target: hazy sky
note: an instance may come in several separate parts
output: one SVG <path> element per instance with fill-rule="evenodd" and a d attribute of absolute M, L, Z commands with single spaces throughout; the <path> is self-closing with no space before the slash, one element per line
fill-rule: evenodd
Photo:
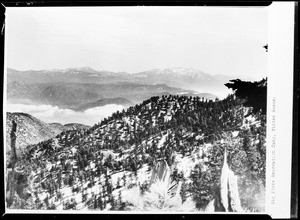
<path fill-rule="evenodd" d="M 225 7 L 219 8 L 205 7 L 77 7 L 69 8 L 65 7 L 39 8 L 7 8 L 6 17 L 5 41 L 6 45 L 6 66 L 18 70 L 67 68 L 89 66 L 97 70 L 126 71 L 132 73 L 157 68 L 182 67 L 189 67 L 198 69 L 210 74 L 245 75 L 260 79 L 262 76 L 266 76 L 267 66 L 267 54 L 263 47 L 267 42 L 267 8 L 262 7 L 258 8 Z"/>

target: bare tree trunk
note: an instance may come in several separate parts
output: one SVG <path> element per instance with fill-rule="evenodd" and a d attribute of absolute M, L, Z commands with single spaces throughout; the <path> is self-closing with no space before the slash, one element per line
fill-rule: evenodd
<path fill-rule="evenodd" d="M 236 212 L 241 212 L 242 210 L 238 189 L 237 181 L 237 177 L 234 174 L 232 170 L 228 167 L 227 160 L 227 153 L 225 148 L 224 157 L 224 161 L 221 173 L 221 182 L 220 186 L 213 189 L 213 195 L 214 199 L 210 201 L 210 203 L 206 206 L 205 211 L 209 211 L 210 212 L 215 211 Z"/>
<path fill-rule="evenodd" d="M 226 212 L 228 212 L 228 206 L 229 208 L 228 199 L 228 176 L 229 168 L 227 162 L 227 154 L 226 149 L 225 147 L 224 157 L 224 161 L 221 173 L 221 181 L 220 190 L 221 202 L 224 207 Z"/>
<path fill-rule="evenodd" d="M 230 206 L 232 211 L 235 212 L 240 212 L 242 211 L 239 194 L 238 190 L 237 179 L 237 178 L 232 171 L 230 171 L 228 177 L 228 188 L 230 200 Z"/>
<path fill-rule="evenodd" d="M 10 134 L 11 142 L 11 153 L 12 153 L 11 157 L 11 161 L 12 169 L 14 169 L 15 164 L 17 160 L 17 155 L 16 148 L 15 144 L 16 146 L 16 136 L 17 124 L 13 119 L 12 124 L 12 129 Z"/>
<path fill-rule="evenodd" d="M 6 199 L 8 207 L 10 207 L 13 203 L 14 198 L 15 194 L 16 182 L 17 181 L 15 177 L 16 175 L 15 169 L 15 164 L 17 161 L 17 156 L 15 144 L 16 142 L 16 133 L 17 125 L 15 121 L 13 119 L 12 124 L 12 129 L 10 134 L 11 142 L 11 161 L 10 161 L 12 169 L 7 171 L 7 183 L 6 194 L 7 192 Z"/>
<path fill-rule="evenodd" d="M 15 189 L 14 182 L 16 181 L 14 177 L 14 172 L 15 174 L 14 170 L 9 170 L 7 173 L 7 183 L 6 194 L 6 198 L 7 206 L 10 207 L 13 203 L 15 193 Z"/>
<path fill-rule="evenodd" d="M 150 185 L 154 183 L 157 180 L 163 181 L 167 183 L 168 183 L 169 178 L 171 173 L 171 171 L 166 161 L 164 160 L 162 160 L 157 163 L 153 169 L 151 174 Z"/>

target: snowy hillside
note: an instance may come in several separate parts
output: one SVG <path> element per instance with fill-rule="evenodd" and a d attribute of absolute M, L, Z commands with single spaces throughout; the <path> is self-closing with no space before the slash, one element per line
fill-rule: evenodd
<path fill-rule="evenodd" d="M 20 154 L 24 151 L 27 145 L 36 144 L 43 141 L 54 137 L 62 132 L 62 131 L 71 130 L 87 129 L 90 127 L 88 126 L 76 123 L 63 125 L 59 123 L 46 123 L 36 118 L 29 114 L 23 113 L 15 113 L 7 112 L 6 117 L 6 152 L 9 156 L 10 153 L 11 139 L 10 137 L 12 128 L 12 124 L 13 120 L 17 125 L 16 132 L 17 137 L 16 141 L 17 153 Z"/>
<path fill-rule="evenodd" d="M 156 211 L 164 210 L 179 211 L 205 211 L 218 197 L 217 189 L 221 186 L 221 173 L 224 160 L 224 153 L 226 148 L 228 167 L 236 177 L 239 197 L 243 211 L 264 211 L 263 205 L 265 180 L 265 115 L 260 113 L 250 114 L 251 108 L 244 107 L 242 101 L 232 95 L 221 101 L 208 101 L 198 97 L 193 97 L 168 95 L 168 96 L 153 97 L 136 106 L 129 107 L 126 111 L 118 112 L 96 124 L 88 130 L 75 130 L 65 131 L 53 138 L 35 145 L 28 148 L 28 153 L 15 165 L 21 169 L 25 182 L 22 193 L 16 193 L 16 198 L 9 203 L 11 208 L 51 209 L 98 210 L 123 210 Z M 156 195 L 165 195 L 163 203 L 154 203 Z"/>

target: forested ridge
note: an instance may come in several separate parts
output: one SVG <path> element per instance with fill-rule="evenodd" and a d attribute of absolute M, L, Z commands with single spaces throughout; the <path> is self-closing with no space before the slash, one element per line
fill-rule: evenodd
<path fill-rule="evenodd" d="M 243 211 L 264 211 L 265 165 L 266 147 L 265 143 L 266 129 L 266 116 L 264 111 L 250 106 L 245 106 L 246 98 L 233 94 L 222 100 L 209 101 L 199 97 L 172 95 L 156 96 L 120 112 L 116 112 L 88 129 L 71 130 L 65 131 L 53 138 L 35 145 L 27 146 L 25 155 L 16 162 L 16 166 L 19 170 L 17 190 L 13 199 L 7 199 L 7 205 L 11 208 L 38 209 L 111 210 L 134 210 L 134 207 L 126 197 L 131 188 L 138 187 L 143 195 L 149 189 L 151 176 L 151 172 L 160 161 L 165 161 L 170 169 L 172 182 L 181 183 L 180 196 L 183 202 L 190 198 L 194 203 L 196 211 L 204 210 L 213 198 L 220 181 L 224 150 L 226 149 L 228 155 L 227 159 L 231 170 L 237 175 L 240 198 Z M 11 169 L 9 162 L 7 169 Z"/>

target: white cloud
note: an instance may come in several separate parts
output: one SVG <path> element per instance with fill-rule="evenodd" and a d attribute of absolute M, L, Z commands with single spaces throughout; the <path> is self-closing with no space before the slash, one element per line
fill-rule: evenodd
<path fill-rule="evenodd" d="M 21 104 L 7 103 L 6 108 L 6 112 L 22 112 L 27 113 L 47 123 L 51 123 L 56 122 L 63 124 L 70 123 L 80 123 L 88 125 L 93 125 L 98 122 L 102 119 L 109 116 L 114 112 L 121 111 L 124 107 L 121 105 L 112 104 L 94 108 L 88 109 L 83 112 L 79 112 L 69 109 L 61 109 L 57 106 L 45 105 Z"/>

